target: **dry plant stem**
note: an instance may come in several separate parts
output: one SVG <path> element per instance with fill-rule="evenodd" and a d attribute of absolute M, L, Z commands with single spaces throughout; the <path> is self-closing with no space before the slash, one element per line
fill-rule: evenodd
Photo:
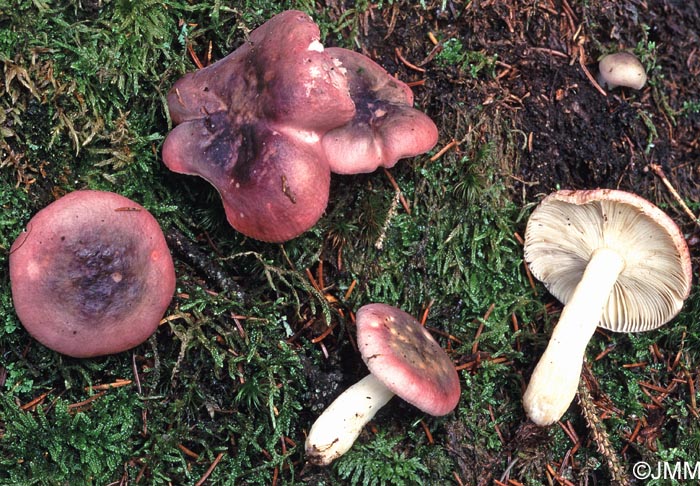
<path fill-rule="evenodd" d="M 560 419 L 569 407 L 575 395 L 586 347 L 593 335 L 602 315 L 603 309 L 618 277 L 624 266 L 624 260 L 615 252 L 605 247 L 594 252 L 573 294 L 563 309 L 558 323 L 553 331 L 548 346 L 537 364 L 523 398 L 523 404 L 529 418 L 538 425 L 549 425 Z"/>
<path fill-rule="evenodd" d="M 318 465 L 327 465 L 342 455 L 350 449 L 365 425 L 373 418 L 377 411 L 387 403 L 394 395 L 383 383 L 370 374 L 343 392 L 319 417 L 312 426 L 306 440 L 305 449 L 309 462 Z"/>
<path fill-rule="evenodd" d="M 696 217 L 687 205 L 683 199 L 668 179 L 665 174 L 665 173 L 660 165 L 651 163 L 649 167 L 661 180 L 666 187 L 674 198 L 680 205 L 684 212 L 700 227 L 700 217 Z"/>
<path fill-rule="evenodd" d="M 581 407 L 582 414 L 590 430 L 598 450 L 604 457 L 611 475 L 611 483 L 620 486 L 626 486 L 630 484 L 630 480 L 622 464 L 620 459 L 609 440 L 607 431 L 597 414 L 597 410 L 585 380 L 581 378 L 578 389 L 578 401 Z"/>

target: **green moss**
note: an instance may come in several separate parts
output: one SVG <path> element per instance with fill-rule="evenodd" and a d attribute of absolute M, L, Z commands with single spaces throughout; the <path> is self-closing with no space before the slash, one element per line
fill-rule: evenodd
<path fill-rule="evenodd" d="M 465 49 L 460 39 L 455 36 L 446 40 L 442 44 L 442 48 L 435 58 L 438 65 L 445 67 L 456 67 L 458 70 L 467 74 L 472 78 L 476 78 L 482 73 L 489 77 L 494 77 L 497 55 L 489 55 L 481 51 L 472 51 Z"/>
<path fill-rule="evenodd" d="M 58 398 L 49 407 L 40 405 L 35 412 L 21 411 L 10 395 L 4 394 L 0 398 L 2 405 L 1 418 L 4 424 L 2 467 L 0 479 L 5 484 L 44 484 L 49 485 L 72 484 L 104 484 L 111 481 L 131 456 L 134 437 L 138 436 L 138 413 L 141 407 L 137 396 L 124 391 L 113 391 L 98 400 L 84 412 L 71 410 L 65 400 Z"/>
<path fill-rule="evenodd" d="M 406 452 L 399 449 L 400 437 L 388 437 L 381 432 L 368 444 L 357 447 L 348 453 L 338 461 L 337 468 L 340 477 L 346 480 L 351 484 L 356 484 L 366 486 L 384 486 L 389 485 L 404 486 L 422 483 L 429 470 L 415 455 L 408 456 Z"/>
<path fill-rule="evenodd" d="M 350 47 L 360 31 L 368 2 L 356 2 L 353 9 L 338 11 L 307 1 L 188 2 L 183 0 L 49 2 L 0 2 L 0 192 L 0 484 L 109 484 L 124 479 L 131 484 L 195 484 L 217 459 L 209 484 L 270 485 L 276 476 L 278 484 L 443 484 L 458 475 L 468 483 L 487 470 L 505 470 L 513 459 L 523 484 L 543 484 L 542 466 L 562 458 L 573 444 L 557 426 L 533 443 L 518 442 L 524 418 L 520 397 L 526 377 L 546 344 L 547 332 L 555 320 L 543 305 L 552 300 L 540 285 L 536 296 L 523 270 L 522 253 L 515 233 L 522 230 L 528 211 L 513 203 L 508 176 L 517 162 L 513 123 L 494 108 L 459 106 L 462 132 L 441 136 L 460 140 L 460 148 L 431 161 L 427 156 L 401 162 L 391 171 L 411 211 L 407 213 L 384 172 L 334 179 L 328 211 L 314 229 L 281 246 L 251 241 L 228 227 L 216 191 L 203 180 L 169 173 L 160 162 L 159 148 L 170 127 L 164 96 L 177 77 L 195 68 L 188 46 L 206 63 L 210 42 L 213 61 L 239 46 L 247 33 L 279 10 L 295 7 L 314 14 L 329 42 Z M 11 244 L 33 214 L 63 193 L 85 187 L 116 191 L 145 204 L 167 231 L 178 230 L 203 258 L 193 259 L 176 251 L 177 295 L 164 323 L 149 341 L 129 352 L 94 360 L 71 360 L 45 349 L 26 334 L 13 312 L 7 264 Z M 481 364 L 461 371 L 462 399 L 454 414 L 428 418 L 396 399 L 376 419 L 377 434 L 364 434 L 348 455 L 327 469 L 304 468 L 303 442 L 316 413 L 309 410 L 312 373 L 342 388 L 366 372 L 352 344 L 352 311 L 371 301 L 387 302 L 420 316 L 428 306 L 427 325 L 459 365 L 481 360 Z M 595 337 L 587 354 L 601 391 L 620 412 L 604 420 L 616 448 L 624 447 L 637 417 L 649 418 L 651 401 L 638 384 L 641 380 L 665 386 L 693 371 L 700 357 L 700 296 L 695 292 L 673 325 L 644 335 Z M 692 458 L 700 443 L 700 432 L 687 394 L 676 392 L 666 400 L 653 454 L 638 444 L 629 447 L 629 458 Z M 495 58 L 466 51 L 452 40 L 437 58 L 443 69 L 451 65 L 483 79 L 491 76 Z M 85 387 L 130 378 L 133 384 L 97 396 Z M 323 260 L 326 289 L 316 289 L 305 270 L 316 271 Z M 585 439 L 577 456 L 605 462 Z M 586 432 L 574 405 L 566 416 L 584 438 Z M 390 15 L 391 1 L 381 3 L 372 15 Z M 432 430 L 436 443 L 429 444 L 419 420 Z M 323 342 L 313 342 L 329 325 L 336 326 Z M 225 278 L 213 280 L 206 266 L 213 265 Z M 19 407 L 45 395 L 39 406 L 24 410 Z M 592 360 L 611 344 L 616 348 L 600 361 Z M 659 361 L 649 348 L 655 343 L 666 358 Z M 640 362 L 648 366 L 628 369 L 621 365 Z M 668 368 L 680 349 L 679 365 Z M 654 45 L 639 45 L 653 56 Z M 84 408 L 74 405 L 95 396 Z"/>

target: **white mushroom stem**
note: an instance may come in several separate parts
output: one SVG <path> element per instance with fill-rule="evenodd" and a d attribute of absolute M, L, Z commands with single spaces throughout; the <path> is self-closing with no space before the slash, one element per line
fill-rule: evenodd
<path fill-rule="evenodd" d="M 327 465 L 342 455 L 350 449 L 365 425 L 373 418 L 377 411 L 387 403 L 394 395 L 389 389 L 371 374 L 370 374 L 343 392 L 318 418 L 312 426 L 306 439 L 305 448 L 308 459 L 311 463 L 318 465 Z"/>
<path fill-rule="evenodd" d="M 616 252 L 605 247 L 594 252 L 573 294 L 565 305 L 546 349 L 535 368 L 523 398 L 524 407 L 530 419 L 538 425 L 549 425 L 560 419 L 567 410 L 575 395 L 580 376 L 585 350 L 597 327 L 616 281 L 625 264 L 623 258 Z"/>

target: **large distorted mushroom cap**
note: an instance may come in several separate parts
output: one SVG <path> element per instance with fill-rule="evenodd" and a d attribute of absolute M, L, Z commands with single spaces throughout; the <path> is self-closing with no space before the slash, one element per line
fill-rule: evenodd
<path fill-rule="evenodd" d="M 168 95 L 168 106 L 173 121 L 180 124 L 167 137 L 163 150 L 163 160 L 170 169 L 176 172 L 202 176 L 214 185 L 223 198 L 229 222 L 239 231 L 256 239 L 279 242 L 293 238 L 313 226 L 325 209 L 330 175 L 327 160 L 321 148 L 321 138 L 326 131 L 345 124 L 354 116 L 355 108 L 344 76 L 335 59 L 328 55 L 319 41 L 319 30 L 310 17 L 300 11 L 287 11 L 277 15 L 251 33 L 249 39 L 233 53 L 208 67 L 186 75 L 175 83 Z M 310 199 L 314 199 L 309 208 L 303 206 Z M 255 199 L 259 190 L 263 200 Z M 288 222 L 276 226 L 277 221 Z"/>
<path fill-rule="evenodd" d="M 624 265 L 606 305 L 599 325 L 612 331 L 633 332 L 654 329 L 664 324 L 679 312 L 690 291 L 692 278 L 691 262 L 687 244 L 681 232 L 673 220 L 656 206 L 637 195 L 620 190 L 598 189 L 581 191 L 563 190 L 551 194 L 542 200 L 529 219 L 526 231 L 525 258 L 533 275 L 544 283 L 550 292 L 565 304 L 573 294 L 594 251 L 601 248 L 614 249 L 624 260 Z"/>
<path fill-rule="evenodd" d="M 49 348 L 72 357 L 91 357 L 121 352 L 142 343 L 155 331 L 173 296 L 175 288 L 174 266 L 163 234 L 155 218 L 143 207 L 127 198 L 111 192 L 83 190 L 68 194 L 38 212 L 12 245 L 9 260 L 12 295 L 16 312 L 23 325 L 32 336 Z"/>
<path fill-rule="evenodd" d="M 375 62 L 360 53 L 340 48 L 327 48 L 326 53 L 337 59 L 344 69 L 347 77 L 351 95 L 356 107 L 355 116 L 346 124 L 327 133 L 322 140 L 332 172 L 343 174 L 371 172 L 380 167 L 392 168 L 399 159 L 414 156 L 430 150 L 437 143 L 438 131 L 433 121 L 426 115 L 413 107 L 413 95 L 409 86 L 393 77 Z"/>
<path fill-rule="evenodd" d="M 185 75 L 176 82 L 168 94 L 168 107 L 174 123 L 201 118 L 219 111 L 229 112 L 232 128 L 265 117 L 306 130 L 325 130 L 343 124 L 354 116 L 354 104 L 350 96 L 344 74 L 338 69 L 337 61 L 328 55 L 320 41 L 319 28 L 308 15 L 299 11 L 289 10 L 274 16 L 251 33 L 247 41 L 229 55 L 207 67 Z"/>
<path fill-rule="evenodd" d="M 216 187 L 221 197 L 228 220 L 232 226 L 245 235 L 264 241 L 279 242 L 294 238 L 315 224 L 324 212 L 328 199 L 331 173 L 325 163 L 319 163 L 319 150 L 283 133 L 275 131 L 261 123 L 240 127 L 234 132 L 229 131 L 227 125 L 218 121 L 226 116 L 220 113 L 203 120 L 194 120 L 175 127 L 164 143 L 163 156 L 171 170 L 181 173 L 199 175 Z"/>
<path fill-rule="evenodd" d="M 416 319 L 407 313 L 392 306 L 377 303 L 363 306 L 356 312 L 357 338 L 358 348 L 371 373 L 395 394 L 425 412 L 437 416 L 447 414 L 455 408 L 460 398 L 460 385 L 458 375 L 450 358 L 429 333 Z"/>

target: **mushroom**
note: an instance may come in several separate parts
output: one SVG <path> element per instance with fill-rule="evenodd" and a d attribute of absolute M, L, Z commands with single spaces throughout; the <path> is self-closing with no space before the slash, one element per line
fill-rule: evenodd
<path fill-rule="evenodd" d="M 323 136 L 322 143 L 328 157 L 331 171 L 340 174 L 351 174 L 371 172 L 380 167 L 392 168 L 399 159 L 424 153 L 434 147 L 438 138 L 438 129 L 429 117 L 413 107 L 413 94 L 409 86 L 390 75 L 379 65 L 364 55 L 342 48 L 327 48 L 326 53 L 339 61 L 345 71 L 351 95 L 356 107 L 355 117 L 342 126 L 331 130 Z"/>
<path fill-rule="evenodd" d="M 248 40 L 230 55 L 207 67 L 186 75 L 175 83 L 167 97 L 170 114 L 176 126 L 165 140 L 162 152 L 163 161 L 174 172 L 201 176 L 215 186 L 221 196 L 228 220 L 235 229 L 252 238 L 272 242 L 282 242 L 298 236 L 315 224 L 325 210 L 329 193 L 330 171 L 320 140 L 327 131 L 347 123 L 355 114 L 355 106 L 350 96 L 346 79 L 336 60 L 327 54 L 319 41 L 319 30 L 310 17 L 302 12 L 289 10 L 277 15 L 251 33 Z"/>
<path fill-rule="evenodd" d="M 640 90 L 645 84 L 647 80 L 647 76 L 644 67 L 637 57 L 628 52 L 621 51 L 604 56 L 600 61 L 599 66 L 598 83 L 609 90 L 622 86 Z"/>
<path fill-rule="evenodd" d="M 369 304 L 360 308 L 356 313 L 357 343 L 363 359 L 371 373 L 343 392 L 319 417 L 312 426 L 306 439 L 305 450 L 310 463 L 326 466 L 349 450 L 364 426 L 395 394 L 425 412 L 437 416 L 447 414 L 455 408 L 460 396 L 459 377 L 451 360 L 423 326 L 414 318 L 400 309 L 384 304 Z"/>
<path fill-rule="evenodd" d="M 619 190 L 599 189 L 582 191 L 562 190 L 545 197 L 532 214 L 527 224 L 524 247 L 525 259 L 533 275 L 544 283 L 550 293 L 565 304 L 547 347 L 535 368 L 523 398 L 525 411 L 532 421 L 539 425 L 553 424 L 565 413 L 575 395 L 586 347 L 598 326 L 617 332 L 638 332 L 651 330 L 662 326 L 679 312 L 690 291 L 691 283 L 691 264 L 687 244 L 678 227 L 664 212 L 639 196 Z"/>
<path fill-rule="evenodd" d="M 17 316 L 30 335 L 49 348 L 72 357 L 93 357 L 121 352 L 142 343 L 155 331 L 174 294 L 175 286 L 174 266 L 162 232 L 155 218 L 143 207 L 123 196 L 109 192 L 81 190 L 62 197 L 37 213 L 12 245 L 9 258 L 11 290 Z"/>

